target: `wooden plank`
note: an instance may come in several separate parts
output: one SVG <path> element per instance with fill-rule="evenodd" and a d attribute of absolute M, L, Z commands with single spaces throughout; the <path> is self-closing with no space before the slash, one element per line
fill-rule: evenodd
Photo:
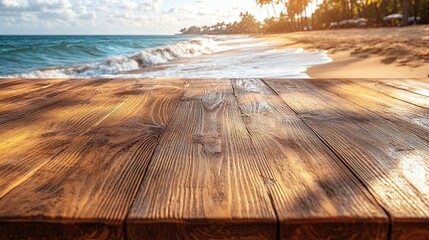
<path fill-rule="evenodd" d="M 411 133 L 407 130 L 369 111 L 338 96 L 320 89 L 305 80 L 290 80 L 270 80 L 266 81 L 280 96 L 286 104 L 292 108 L 300 117 L 341 159 L 366 186 L 371 193 L 389 214 L 392 224 L 391 239 L 429 239 L 429 184 L 427 174 L 429 170 L 429 144 L 424 140 Z"/>
<path fill-rule="evenodd" d="M 423 87 L 420 91 L 414 90 L 424 86 L 428 87 L 429 83 L 426 83 L 422 81 L 416 82 L 417 80 L 413 81 L 408 87 L 403 86 L 404 84 L 395 83 L 394 81 L 384 80 L 376 80 L 372 81 L 360 81 L 356 83 L 369 87 L 381 93 L 386 95 L 406 102 L 429 110 L 429 96 L 425 92 Z M 424 92 L 426 94 L 420 94 Z"/>
<path fill-rule="evenodd" d="M 237 103 L 232 93 L 230 80 L 192 80 L 157 148 L 127 220 L 127 239 L 276 239 L 276 216 L 264 186 L 264 180 L 258 168 L 258 162 L 262 157 L 253 146 L 240 116 Z"/>
<path fill-rule="evenodd" d="M 0 78 L 0 91 L 4 89 L 6 89 L 12 86 L 19 84 L 22 79 L 18 78 Z"/>
<path fill-rule="evenodd" d="M 22 117 L 1 125 L 0 140 L 0 176 L 0 198 L 17 186 L 32 176 L 36 171 L 69 146 L 74 138 L 87 132 L 99 121 L 109 114 L 115 107 L 123 102 L 123 97 L 117 96 L 111 96 L 111 93 L 125 85 L 123 80 L 115 81 L 109 84 L 102 84 L 97 80 L 87 79 L 85 85 L 77 91 L 67 93 L 68 97 L 61 96 L 58 100 L 54 100 L 55 104 L 47 105 L 29 114 L 23 114 Z M 33 105 L 44 105 L 43 101 L 35 103 Z M 11 114 L 21 111 L 17 109 L 10 113 Z"/>
<path fill-rule="evenodd" d="M 16 98 L 30 93 L 35 91 L 39 91 L 43 89 L 49 88 L 56 85 L 56 84 L 61 83 L 68 80 L 62 79 L 0 79 L 0 102 L 12 98 Z"/>
<path fill-rule="evenodd" d="M 267 156 L 267 161 L 260 161 L 269 194 L 272 198 L 280 224 L 280 239 L 352 239 L 359 235 L 361 239 L 386 239 L 388 231 L 388 219 L 383 210 L 375 201 L 366 189 L 343 164 L 316 136 L 276 94 L 260 80 L 246 79 L 233 82 L 235 93 L 239 102 L 242 115 L 255 146 Z"/>
<path fill-rule="evenodd" d="M 73 99 L 74 90 L 76 89 L 101 85 L 111 80 L 112 79 L 94 79 L 85 81 L 70 79 L 62 81 L 52 84 L 45 88 L 44 87 L 38 88 L 31 83 L 27 83 L 31 80 L 35 82 L 39 80 L 29 79 L 25 81 L 23 78 L 23 82 L 17 86 L 22 88 L 23 90 L 13 96 L 10 96 L 0 101 L 0 126 L 8 122 L 24 117 L 47 107 L 61 103 L 65 99 Z"/>
<path fill-rule="evenodd" d="M 425 109 L 385 95 L 371 88 L 365 87 L 358 83 L 369 80 L 342 80 L 338 79 L 332 80 L 324 80 L 322 81 L 315 79 L 309 81 L 320 88 L 333 93 L 383 117 L 386 119 L 395 123 L 426 140 L 429 141 L 429 109 Z"/>
<path fill-rule="evenodd" d="M 98 239 L 118 239 L 123 238 L 125 218 L 143 177 L 147 165 L 160 137 L 174 110 L 184 90 L 185 80 L 166 80 L 126 81 L 110 93 L 112 98 L 119 97 L 123 99 L 121 104 L 115 107 L 111 112 L 95 123 L 90 130 L 76 137 L 69 147 L 42 167 L 29 179 L 22 183 L 0 199 L 0 236 L 13 236 L 18 239 L 35 237 L 40 238 L 54 238 L 77 239 L 83 238 Z M 81 92 L 77 89 L 74 94 L 78 96 Z"/>
<path fill-rule="evenodd" d="M 377 82 L 399 89 L 400 89 L 411 92 L 429 97 L 429 80 L 427 79 L 402 79 L 404 78 L 399 79 L 395 78 L 396 79 L 376 79 L 376 83 Z"/>

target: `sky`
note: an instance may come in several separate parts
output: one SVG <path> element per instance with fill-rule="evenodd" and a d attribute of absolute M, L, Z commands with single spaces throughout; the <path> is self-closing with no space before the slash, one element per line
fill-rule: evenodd
<path fill-rule="evenodd" d="M 132 0 L 5 0 L 0 0 L 0 34 L 121 34 L 177 34 L 182 27 L 210 25 L 220 21 L 231 22 L 239 20 L 239 13 L 248 11 L 261 20 L 273 12 L 271 7 L 258 8 L 254 0 Z"/>

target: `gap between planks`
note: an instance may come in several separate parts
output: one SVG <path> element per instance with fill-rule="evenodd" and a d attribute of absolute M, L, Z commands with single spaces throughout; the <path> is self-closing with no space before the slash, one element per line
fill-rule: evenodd
<path fill-rule="evenodd" d="M 171 112 L 175 111 L 178 101 L 175 101 L 174 98 L 179 99 L 181 98 L 181 95 L 175 94 L 174 92 L 177 92 L 179 88 L 175 88 L 177 89 L 167 87 L 166 89 L 166 86 L 179 86 L 180 84 L 178 80 L 177 83 L 173 84 L 174 81 L 171 82 L 167 82 L 167 84 L 161 84 L 160 89 L 163 89 L 169 94 L 160 96 L 150 97 L 153 94 L 150 92 L 146 95 L 144 96 L 148 96 L 145 101 L 146 104 L 148 103 L 146 100 L 150 98 L 151 99 L 158 104 L 153 104 L 155 107 L 159 105 L 158 102 L 162 104 L 163 109 L 167 110 L 167 114 L 158 112 L 157 109 L 154 109 L 153 106 L 147 106 L 147 108 L 149 112 L 146 112 L 149 114 L 144 114 L 140 116 L 141 119 L 143 124 L 149 128 L 148 130 L 153 131 L 149 129 L 152 128 L 157 128 L 155 125 L 160 125 L 164 126 L 166 119 L 167 121 L 171 118 L 168 117 L 168 113 Z M 122 102 L 104 115 L 106 116 L 101 116 L 94 124 L 90 126 L 89 130 L 86 131 L 73 139 L 75 139 L 79 138 L 79 136 L 85 135 L 85 132 L 87 132 L 98 125 L 102 124 L 107 118 L 111 118 L 110 116 L 114 114 L 116 116 L 116 120 L 114 116 L 113 117 L 113 124 L 118 121 L 118 117 L 116 113 L 128 100 L 129 98 L 124 99 L 126 100 L 122 100 Z M 169 101 L 173 103 L 173 100 L 176 104 L 176 105 L 170 104 L 170 106 L 166 105 L 164 101 Z M 115 223 L 119 225 L 120 225 L 124 223 L 126 218 L 124 217 L 120 223 Z M 129 206 L 125 209 L 123 209 L 125 214 L 125 217 L 128 212 Z M 158 143 L 159 136 L 159 134 L 157 139 L 155 139 L 157 143 L 154 143 L 154 149 Z M 62 152 L 66 151 L 71 148 L 70 145 L 65 148 Z M 121 115 L 128 114 L 128 112 L 123 112 L 126 110 L 121 110 L 122 114 L 118 114 Z M 149 88 L 148 92 L 149 91 L 152 91 L 153 87 L 151 86 L 145 86 Z M 131 95 L 138 95 L 141 93 L 138 93 L 130 92 Z M 37 170 L 41 168 L 47 164 L 41 164 L 43 165 L 39 166 L 36 170 Z M 153 85 L 153 81 L 149 81 L 148 85 Z M 16 187 L 22 188 L 23 184 L 21 182 L 21 184 Z M 63 218 L 66 222 L 71 220 L 67 220 L 67 216 Z M 167 92 L 172 90 L 173 89 L 175 90 L 171 94 Z M 62 222 L 66 224 L 65 222 L 61 221 L 58 220 L 59 224 Z M 100 219 L 95 222 L 98 222 L 102 220 L 103 219 Z M 139 100 L 139 98 L 135 98 L 134 100 Z M 31 222 L 32 222 L 32 219 L 27 219 Z M 130 203 L 132 203 L 133 199 L 131 199 Z M 141 87 L 136 85 L 136 87 L 140 88 Z M 141 185 L 138 182 L 137 186 Z M 150 124 L 152 121 L 154 125 Z M 122 234 L 125 232 L 121 230 Z M 148 157 L 149 161 L 151 156 Z M 134 189 L 136 192 L 137 187 Z M 173 96 L 177 95 L 177 98 Z M 77 223 L 80 220 L 76 220 Z M 182 94 L 183 96 L 183 92 L 182 90 Z M 148 117 L 145 115 L 149 115 Z M 128 127 L 132 127 L 131 125 Z M 160 134 L 162 133 L 158 131 Z M 23 183 L 25 182 L 27 181 L 23 181 Z M 183 88 L 180 89 L 184 89 L 184 86 Z M 154 111 L 150 110 L 153 109 Z M 132 118 L 131 120 L 128 121 L 132 121 Z M 91 82 L 90 79 L 89 82 Z M 156 86 L 155 89 L 157 89 Z M 125 123 L 127 123 L 126 120 Z M 132 124 L 132 122 L 129 123 Z M 156 131 L 156 129 L 153 130 Z M 6 207 L 6 205 L 3 206 Z"/>
<path fill-rule="evenodd" d="M 370 120 L 376 124 L 378 121 L 379 126 L 381 122 L 385 122 L 386 125 L 381 132 L 387 134 L 400 134 L 399 130 L 396 130 L 390 133 L 393 129 L 401 129 L 402 133 L 401 134 L 407 139 L 418 146 L 427 146 L 427 141 L 421 138 L 417 139 L 419 137 L 408 130 L 404 127 L 390 121 L 384 117 L 371 111 L 361 106 L 355 102 L 347 100 L 343 98 L 324 89 L 317 86 L 323 84 L 323 80 L 319 80 L 321 84 L 312 84 L 317 83 L 317 79 L 304 80 L 300 80 L 304 82 L 299 84 L 300 79 L 296 79 L 285 82 L 286 86 L 282 86 L 281 82 L 274 79 L 268 79 L 263 81 L 268 81 L 270 86 L 274 83 L 275 89 L 280 90 L 280 93 L 276 91 L 279 95 L 282 94 L 282 98 L 285 103 L 289 102 L 293 105 L 293 109 L 298 109 L 300 117 L 304 117 L 303 121 L 305 122 L 309 121 L 313 127 L 309 127 L 315 132 L 320 132 L 321 135 L 317 134 L 318 138 L 323 138 L 330 135 L 327 131 L 330 127 L 329 123 L 324 123 L 324 121 L 330 122 L 332 118 L 324 119 L 327 115 L 323 113 L 326 106 L 328 110 L 334 111 L 332 110 L 338 111 L 330 113 L 330 117 L 332 114 L 333 116 L 337 115 L 338 120 L 353 120 L 352 113 L 358 109 L 364 110 L 368 113 L 371 112 L 370 119 L 365 118 L 361 119 L 357 119 L 358 123 L 365 120 Z M 395 229 L 394 233 L 390 236 L 394 239 L 399 239 L 411 234 L 417 234 L 418 237 L 427 236 L 427 230 L 424 230 L 427 225 L 427 221 L 426 218 L 417 219 L 417 215 L 421 217 L 426 216 L 423 211 L 418 212 L 414 211 L 410 216 L 411 217 L 404 216 L 400 209 L 395 206 L 391 201 L 386 203 L 386 199 L 384 199 L 375 193 L 373 194 L 374 186 L 369 186 L 364 183 L 364 186 L 372 188 L 371 195 L 375 196 L 376 195 L 378 196 L 376 198 L 379 205 L 384 206 L 377 200 L 379 199 L 384 203 L 382 204 L 387 204 L 387 208 L 383 208 L 388 211 L 389 220 L 391 224 L 394 222 L 393 229 Z M 319 107 L 314 108 L 311 104 L 314 104 L 314 99 L 323 98 L 322 95 L 327 99 L 325 100 L 343 102 L 339 105 L 347 108 L 344 110 L 339 110 L 335 104 L 329 103 L 323 104 Z M 316 88 L 318 92 L 315 97 L 309 96 L 308 102 L 304 103 L 297 103 L 293 101 L 299 99 L 300 94 L 312 94 L 307 91 L 315 91 Z M 351 163 L 350 167 L 353 168 L 353 173 L 358 174 L 356 171 L 362 171 L 355 167 L 359 165 L 353 165 L 353 158 L 350 158 L 350 156 L 345 155 L 340 158 L 347 167 Z M 376 158 L 370 161 L 377 163 L 376 159 L 380 157 L 388 162 L 393 160 L 392 157 L 388 157 L 388 159 L 384 159 L 388 156 L 383 156 L 383 145 L 380 149 L 376 148 L 372 150 L 376 150 L 378 156 L 372 156 Z M 419 95 L 415 95 L 412 92 L 406 91 L 404 96 L 400 96 L 402 97 L 412 99 Z M 324 140 L 322 139 L 325 145 L 330 145 L 335 144 L 335 136 L 333 140 L 331 135 L 330 140 Z M 369 138 L 373 140 L 378 139 L 377 135 L 369 134 Z M 356 83 L 361 84 L 368 84 L 371 80 L 369 81 L 356 81 Z M 377 129 L 376 125 L 369 125 L 370 129 L 372 128 L 373 130 L 380 131 L 380 129 Z M 332 149 L 330 150 L 336 152 L 340 151 L 341 154 L 344 154 L 344 150 L 340 150 L 335 146 L 336 150 Z M 412 190 L 408 190 L 404 189 L 404 193 L 415 194 L 411 191 L 415 191 L 416 189 Z M 386 85 L 386 89 L 378 89 L 381 91 L 390 91 L 391 87 Z M 397 135 L 386 135 L 387 139 L 395 140 L 393 137 Z M 351 110 L 350 114 L 346 112 L 346 115 L 342 116 L 339 114 L 343 114 L 346 110 Z M 363 175 L 364 179 L 357 178 L 361 181 L 368 181 L 368 179 L 365 179 L 366 175 Z M 413 230 L 411 221 L 415 221 L 416 226 Z M 410 226 L 412 230 L 410 234 L 406 229 L 410 228 Z M 287 97 L 287 93 L 292 94 L 290 99 Z M 350 134 L 350 130 L 343 129 L 343 133 L 349 131 Z M 401 201 L 405 204 L 409 198 Z M 357 150 L 359 150 L 359 144 L 363 144 L 362 143 L 357 143 Z M 359 126 L 359 124 L 357 125 L 352 121 L 351 125 Z M 337 100 L 331 96 L 336 95 Z M 386 94 L 390 99 L 390 93 Z M 333 124 L 335 124 L 335 118 L 333 118 Z M 323 129 L 325 125 L 329 128 Z M 390 211 L 392 211 L 394 215 L 391 215 Z M 427 104 L 427 102 L 423 102 L 423 104 Z M 424 199 L 424 195 L 420 196 Z M 420 206 L 424 208 L 424 204 Z M 390 228 L 392 232 L 392 224 Z M 407 228 L 400 229 L 405 226 Z M 297 95 L 294 95 L 295 90 Z M 411 218 L 415 215 L 414 219 Z M 354 140 L 360 140 L 358 138 Z M 399 190 L 399 193 L 403 190 Z M 412 208 L 409 210 L 412 212 Z M 341 133 L 341 128 L 339 130 Z M 404 205 L 407 206 L 412 206 L 408 205 Z M 390 122 L 390 124 L 386 123 Z M 397 91 L 398 89 L 394 90 Z"/>
<path fill-rule="evenodd" d="M 264 79 L 261 79 L 267 87 L 277 94 L 277 95 L 289 109 L 295 113 L 304 125 L 306 125 L 314 134 L 325 146 L 334 155 L 341 161 L 343 166 L 348 169 L 359 182 L 368 192 L 369 193 L 380 208 L 383 209 L 384 213 L 388 216 L 388 220 L 387 237 L 386 239 L 389 240 L 391 239 L 392 223 L 392 219 L 389 212 L 378 202 L 374 195 L 370 192 L 368 187 L 366 185 L 353 170 L 352 168 L 351 168 L 347 165 L 342 157 L 334 151 L 334 150 L 321 135 L 316 132 L 313 128 L 304 121 L 302 119 L 295 110 L 291 107 L 281 98 L 280 97 L 277 91 L 270 86 L 270 85 L 266 83 Z M 342 98 L 346 101 L 350 100 Z M 351 103 L 355 104 L 354 102 Z"/>
<path fill-rule="evenodd" d="M 267 190 L 265 194 L 268 194 L 268 196 L 270 200 L 272 210 L 275 212 L 277 230 L 276 233 L 277 238 L 279 238 L 280 224 L 280 218 L 277 212 L 277 208 L 273 202 L 274 202 L 273 198 L 270 192 L 266 186 L 265 185 L 265 190 Z M 311 218 L 311 219 L 316 221 L 316 222 L 321 220 L 330 221 L 338 221 L 338 219 L 334 219 L 336 218 L 326 220 L 326 219 Z M 246 125 L 246 124 L 243 125 L 246 126 L 246 128 L 248 136 L 244 136 L 253 139 L 252 134 L 249 130 Z M 235 90 L 232 94 L 237 105 L 239 103 Z M 233 80 L 227 80 L 229 81 L 224 80 L 221 84 L 228 84 L 232 85 L 232 81 L 235 81 Z M 258 167 L 258 171 L 260 172 L 261 176 L 265 175 L 260 167 Z M 302 223 L 306 222 L 308 224 L 309 220 L 305 218 Z M 245 122 L 241 114 L 240 115 L 241 121 Z M 343 163 L 342 162 L 337 164 L 341 165 L 343 167 L 345 167 Z M 328 147 L 327 150 L 328 151 L 332 154 L 332 152 Z M 265 153 L 259 153 L 262 154 L 266 159 Z M 380 207 L 378 203 L 373 203 L 379 207 Z M 276 97 L 280 98 L 276 92 Z M 299 119 L 300 123 L 301 122 L 303 120 Z M 233 88 L 234 90 L 234 86 L 229 86 Z M 291 221 L 288 222 L 291 223 Z"/>
<path fill-rule="evenodd" d="M 337 156 L 342 161 L 344 160 L 334 152 L 326 143 L 326 142 L 320 135 L 316 134 L 317 137 L 322 141 L 324 145 L 330 149 L 331 153 Z M 164 135 L 164 133 L 161 133 L 157 141 L 157 145 L 156 147 L 157 149 L 160 140 Z M 146 168 L 142 181 L 138 187 L 139 188 L 143 181 L 146 175 L 147 171 L 148 168 Z M 277 229 L 279 232 L 279 220 L 278 215 L 276 212 L 277 221 L 277 225 L 278 225 Z M 156 152 L 154 151 L 149 159 L 149 164 L 151 163 L 153 155 Z M 172 118 L 171 117 L 164 129 L 168 128 L 169 124 L 170 123 Z M 178 109 L 178 104 L 176 104 L 173 115 Z M 301 119 L 302 122 L 306 125 L 314 132 L 314 130 L 309 126 Z M 271 202 L 273 210 L 276 211 L 276 209 L 273 203 Z M 124 236 L 126 236 L 126 226 L 124 226 Z M 234 91 L 233 95 L 235 98 L 237 97 L 235 92 Z M 284 104 L 293 110 L 290 106 L 289 107 L 285 101 Z M 182 98 L 185 91 L 184 91 L 180 97 L 180 99 Z M 128 213 L 125 219 L 124 224 L 126 223 L 126 220 L 128 216 Z M 272 202 L 272 200 L 272 195 L 271 197 L 269 193 L 268 194 Z M 389 222 L 391 222 L 391 219 L 389 214 Z M 350 168 L 345 164 L 344 164 L 346 168 Z M 228 81 L 231 85 L 231 81 L 235 81 L 233 80 L 229 81 Z M 274 91 L 277 95 L 278 97 L 278 93 L 274 90 Z M 265 80 L 264 82 L 268 87 L 269 85 L 265 83 Z M 361 181 L 358 177 L 356 178 L 360 181 Z M 367 186 L 363 184 L 361 184 L 365 187 Z M 379 203 L 377 204 L 381 207 L 382 207 Z M 249 135 L 251 135 L 250 133 L 249 131 Z M 350 172 L 354 173 L 353 171 Z M 134 202 L 134 201 L 135 200 L 131 201 Z"/>

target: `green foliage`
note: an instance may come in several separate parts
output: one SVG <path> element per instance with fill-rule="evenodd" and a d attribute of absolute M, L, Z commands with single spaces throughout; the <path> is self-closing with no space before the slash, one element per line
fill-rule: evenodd
<path fill-rule="evenodd" d="M 422 1 L 420 13 L 421 18 L 421 22 L 424 23 L 429 23 L 429 0 L 427 0 L 423 2 Z"/>
<path fill-rule="evenodd" d="M 259 33 L 260 31 L 260 24 L 253 15 L 247 12 L 245 13 L 240 13 L 241 21 L 239 24 L 239 29 L 240 33 Z"/>
<path fill-rule="evenodd" d="M 429 0 L 286 0 L 255 0 L 258 6 L 272 5 L 275 13 L 274 4 L 284 4 L 285 10 L 278 15 L 266 18 L 262 23 L 258 22 L 254 16 L 248 12 L 240 13 L 241 21 L 232 23 L 218 23 L 214 25 L 200 27 L 194 26 L 179 30 L 183 34 L 234 34 L 239 33 L 246 34 L 269 33 L 276 33 L 296 31 L 307 29 L 322 29 L 344 27 L 356 27 L 398 25 L 401 20 L 384 21 L 383 18 L 391 14 L 398 13 L 420 18 L 419 23 L 429 23 Z M 313 1 L 317 1 L 318 5 L 311 16 L 306 16 L 305 12 Z M 409 24 L 410 22 L 404 20 L 403 24 Z M 357 19 L 366 19 L 363 21 L 357 21 Z"/>
<path fill-rule="evenodd" d="M 240 13 L 241 21 L 239 22 L 230 23 L 226 24 L 225 22 L 220 23 L 210 26 L 204 26 L 202 27 L 192 26 L 188 28 L 184 28 L 179 31 L 183 34 L 235 34 L 239 33 L 246 34 L 253 34 L 260 33 L 263 27 L 261 23 L 259 23 L 253 15 L 247 12 L 243 13 Z"/>

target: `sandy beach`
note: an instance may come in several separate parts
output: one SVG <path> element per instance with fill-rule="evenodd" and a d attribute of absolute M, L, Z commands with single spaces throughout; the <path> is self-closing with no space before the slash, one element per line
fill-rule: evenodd
<path fill-rule="evenodd" d="M 180 77 L 209 77 L 213 78 L 234 77 L 267 77 L 276 78 L 275 72 L 281 72 L 283 79 L 302 75 L 287 75 L 287 71 L 295 68 L 299 71 L 299 67 L 303 67 L 302 73 L 312 78 L 410 78 L 429 79 L 429 49 L 427 45 L 429 38 L 429 25 L 418 25 L 418 26 L 381 28 L 353 29 L 344 29 L 317 31 L 307 31 L 282 34 L 260 35 L 231 35 L 234 37 L 246 39 L 256 39 L 249 42 L 237 42 L 237 48 L 240 44 L 249 45 L 248 48 L 236 49 L 224 52 L 218 52 L 193 58 L 181 58 L 159 66 L 143 68 L 127 73 L 147 77 L 172 76 L 180 73 Z M 286 51 L 300 49 L 312 52 L 316 50 L 326 50 L 328 57 L 332 59 L 331 63 L 315 62 L 305 71 L 305 63 L 298 64 L 296 56 L 280 55 L 276 57 L 271 50 Z M 251 67 L 239 65 L 244 62 L 249 63 L 253 61 Z M 157 74 L 164 70 L 169 70 L 169 72 Z M 261 47 L 264 42 L 270 44 Z M 226 39 L 232 36 L 225 35 Z M 212 38 L 218 38 L 214 34 Z"/>
<path fill-rule="evenodd" d="M 344 78 L 348 77 L 359 78 L 429 78 L 429 49 L 427 43 L 429 40 L 429 26 L 425 25 L 420 25 L 401 28 L 393 28 L 351 29 L 299 32 L 284 34 L 262 36 L 262 38 L 272 41 L 278 42 L 280 47 L 289 48 L 294 48 L 301 47 L 305 49 L 311 49 L 328 50 L 329 56 L 334 60 L 331 63 L 315 66 L 308 69 L 307 73 L 310 77 L 319 78 Z"/>
<path fill-rule="evenodd" d="M 28 62 L 22 61 L 23 68 L 14 70 L 16 74 L 1 74 L 0 68 L 0 77 L 27 78 L 90 78 L 94 77 L 119 78 L 309 78 L 410 78 L 429 79 L 429 49 L 427 45 L 429 38 L 429 24 L 399 28 L 395 27 L 387 28 L 350 29 L 296 32 L 284 34 L 260 35 L 220 35 L 174 36 L 164 37 L 155 41 L 160 43 L 135 48 L 133 53 L 123 53 L 121 49 L 114 53 L 102 44 L 91 46 L 92 42 L 85 38 L 74 39 L 93 51 L 103 50 L 106 58 L 99 60 L 77 56 L 74 50 L 67 52 L 72 60 L 76 57 L 78 64 L 64 63 L 56 68 L 52 60 L 44 63 L 40 66 L 32 65 L 34 61 L 27 66 Z M 44 59 L 61 59 L 63 51 L 70 51 L 59 44 L 56 49 L 60 49 L 47 55 L 42 43 L 35 51 L 27 54 Z M 132 43 L 150 41 L 152 37 L 141 36 L 141 39 L 126 39 Z M 3 59 L 15 59 L 4 64 L 21 61 L 19 57 L 11 54 Z M 115 36 L 113 40 L 118 48 L 122 49 L 122 39 Z M 55 45 L 55 37 L 45 40 Z M 5 72 L 8 68 L 0 64 Z M 15 68 L 19 68 L 21 64 L 14 64 Z M 51 67 L 43 68 L 44 64 Z"/>

